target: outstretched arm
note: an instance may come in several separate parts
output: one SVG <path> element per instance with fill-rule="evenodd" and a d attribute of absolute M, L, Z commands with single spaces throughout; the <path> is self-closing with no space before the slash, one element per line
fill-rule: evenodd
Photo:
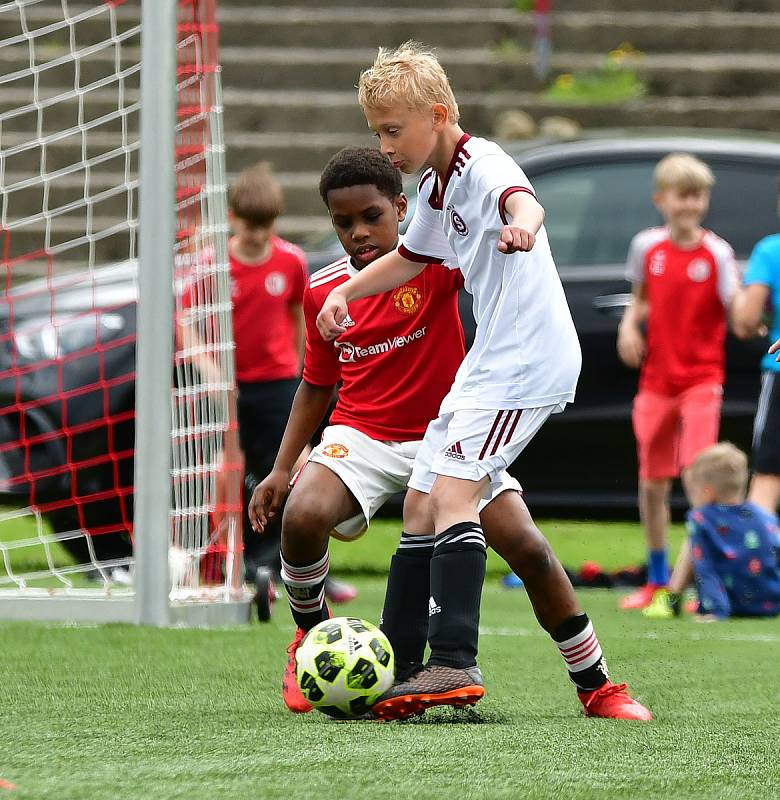
<path fill-rule="evenodd" d="M 346 332 L 346 328 L 341 324 L 347 315 L 348 302 L 387 291 L 417 276 L 425 267 L 427 263 L 409 260 L 400 255 L 397 249 L 381 257 L 366 267 L 357 275 L 340 285 L 329 294 L 317 317 L 317 327 L 324 340 L 331 340 Z"/>

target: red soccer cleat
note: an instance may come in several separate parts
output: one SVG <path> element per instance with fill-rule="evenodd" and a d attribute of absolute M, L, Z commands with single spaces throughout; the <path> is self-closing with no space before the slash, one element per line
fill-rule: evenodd
<path fill-rule="evenodd" d="M 585 716 L 618 719 L 625 719 L 645 721 L 653 720 L 652 712 L 627 694 L 627 684 L 614 684 L 609 681 L 601 687 L 591 692 L 577 691 L 578 696 L 583 705 Z"/>
<path fill-rule="evenodd" d="M 652 603 L 655 592 L 659 589 L 664 587 L 654 584 L 646 584 L 630 594 L 622 598 L 619 605 L 621 609 L 627 610 L 634 609 L 644 609 Z"/>
<path fill-rule="evenodd" d="M 307 632 L 299 627 L 296 631 L 294 639 L 287 648 L 288 658 L 284 671 L 282 681 L 282 697 L 288 709 L 295 713 L 308 713 L 313 707 L 304 696 L 297 682 L 296 671 L 297 662 L 296 657 L 297 650 L 301 644 Z"/>

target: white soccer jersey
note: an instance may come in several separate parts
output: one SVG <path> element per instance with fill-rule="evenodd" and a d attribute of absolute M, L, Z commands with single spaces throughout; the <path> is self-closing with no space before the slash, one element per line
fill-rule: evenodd
<path fill-rule="evenodd" d="M 477 329 L 475 341 L 458 371 L 452 389 L 442 402 L 440 414 L 462 409 L 501 409 L 538 407 L 573 401 L 581 364 L 579 343 L 543 226 L 538 232 L 531 252 L 506 255 L 497 250 L 498 237 L 506 219 L 505 201 L 516 191 L 534 192 L 522 169 L 496 143 L 464 134 L 455 150 L 442 186 L 438 185 L 435 173 L 429 169 L 421 179 L 415 214 L 399 251 L 407 259 L 423 262 L 437 261 L 462 271 L 467 291 L 472 295 Z"/>

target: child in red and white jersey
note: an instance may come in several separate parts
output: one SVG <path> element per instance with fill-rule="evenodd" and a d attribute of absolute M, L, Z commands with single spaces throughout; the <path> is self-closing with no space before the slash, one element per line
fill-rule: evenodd
<path fill-rule="evenodd" d="M 700 225 L 707 211 L 714 178 L 708 166 L 689 154 L 673 154 L 662 159 L 656 167 L 654 202 L 667 225 L 642 231 L 634 237 L 629 251 L 626 275 L 632 284 L 632 299 L 619 328 L 617 346 L 620 357 L 627 366 L 640 368 L 639 391 L 634 400 L 633 421 L 639 460 L 639 509 L 648 544 L 648 584 L 622 600 L 622 608 L 643 608 L 651 603 L 655 590 L 666 585 L 669 577 L 666 532 L 669 516 L 669 494 L 672 480 L 688 467 L 699 452 L 717 442 L 725 371 L 725 343 L 729 308 L 739 281 L 731 245 Z"/>
<path fill-rule="evenodd" d="M 273 471 L 256 487 L 249 514 L 259 531 L 284 503 L 296 457 L 323 419 L 334 387 L 341 380 L 338 403 L 319 446 L 314 449 L 288 497 L 283 519 L 283 576 L 298 631 L 289 649 L 282 694 L 290 710 L 301 712 L 312 708 L 295 682 L 295 653 L 306 631 L 328 616 L 322 589 L 328 570 L 327 541 L 331 531 L 345 540 L 359 536 L 380 506 L 395 493 L 406 489 L 429 420 L 435 418 L 465 354 L 457 302 L 462 273 L 432 263 L 399 288 L 351 303 L 344 334 L 326 344 L 314 325 L 318 310 L 331 290 L 398 245 L 398 224 L 407 211 L 399 173 L 377 149 L 348 148 L 333 156 L 322 174 L 320 190 L 347 256 L 313 275 L 304 297 L 307 343 L 303 376 Z M 616 716 L 609 694 L 583 690 L 590 672 L 596 669 L 607 684 L 600 647 L 589 621 L 580 635 L 555 636 L 583 616 L 567 576 L 524 505 L 517 482 L 502 471 L 489 498 L 479 505 L 487 540 L 522 577 L 540 624 L 554 637 L 590 716 Z M 430 565 L 435 537 L 425 534 L 429 521 L 404 507 L 404 533 L 391 565 L 381 624 L 395 650 L 398 680 L 405 680 L 422 662 L 427 636 L 429 614 L 436 614 L 437 602 L 430 594 Z"/>

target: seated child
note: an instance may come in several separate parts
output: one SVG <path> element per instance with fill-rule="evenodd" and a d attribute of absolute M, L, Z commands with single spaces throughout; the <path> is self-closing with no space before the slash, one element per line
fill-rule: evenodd
<path fill-rule="evenodd" d="M 687 517 L 688 538 L 684 544 L 667 588 L 658 592 L 651 605 L 642 612 L 653 619 L 668 619 L 680 614 L 682 593 L 689 583 L 696 582 L 699 615 L 708 620 L 722 620 L 732 616 L 776 616 L 780 611 L 780 564 L 778 560 L 780 541 L 777 518 L 753 503 L 745 501 L 748 476 L 747 456 L 732 444 L 725 442 L 706 449 L 695 458 L 686 477 L 685 486 L 692 508 Z"/>

